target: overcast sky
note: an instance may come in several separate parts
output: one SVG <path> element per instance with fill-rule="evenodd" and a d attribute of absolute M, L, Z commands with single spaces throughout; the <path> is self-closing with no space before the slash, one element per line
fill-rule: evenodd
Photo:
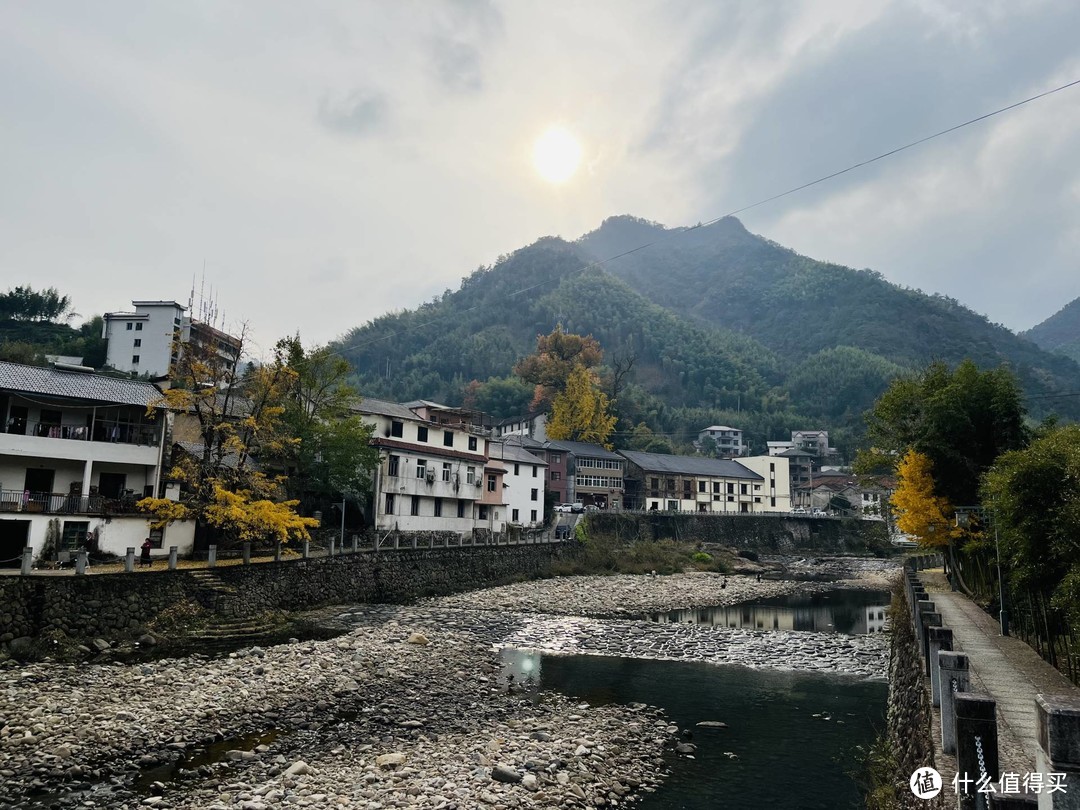
<path fill-rule="evenodd" d="M 583 2 L 351 1 L 0 2 L 0 285 L 56 286 L 72 297 L 83 316 L 128 307 L 132 297 L 187 300 L 193 277 L 205 272 L 230 329 L 246 320 L 263 348 L 297 329 L 306 342 L 324 342 L 387 311 L 413 306 L 450 287 L 475 268 L 547 234 L 575 238 L 611 215 L 629 213 L 673 226 L 703 221 L 1080 76 L 1080 4 L 1073 0 L 720 2 L 706 0 Z M 1080 294 L 1080 86 L 741 216 L 749 229 L 815 258 L 875 269 L 896 283 L 950 295 L 1012 329 L 1027 329 Z M 565 185 L 551 185 L 532 167 L 532 142 L 552 124 L 561 124 L 581 141 L 584 165 Z"/>

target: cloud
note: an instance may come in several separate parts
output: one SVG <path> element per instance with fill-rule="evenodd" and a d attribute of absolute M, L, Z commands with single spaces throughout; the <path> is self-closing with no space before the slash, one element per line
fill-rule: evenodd
<path fill-rule="evenodd" d="M 469 94 L 479 93 L 485 86 L 484 68 L 485 54 L 495 46 L 504 33 L 504 23 L 502 15 L 489 0 L 452 0 L 443 6 L 441 18 L 436 23 L 430 42 L 431 67 L 440 86 L 454 93 Z"/>
<path fill-rule="evenodd" d="M 367 90 L 354 90 L 344 98 L 335 101 L 328 96 L 323 96 L 319 103 L 317 116 L 320 123 L 325 127 L 337 133 L 354 136 L 367 136 L 379 131 L 384 125 L 389 115 L 389 105 L 385 96 L 378 92 Z"/>

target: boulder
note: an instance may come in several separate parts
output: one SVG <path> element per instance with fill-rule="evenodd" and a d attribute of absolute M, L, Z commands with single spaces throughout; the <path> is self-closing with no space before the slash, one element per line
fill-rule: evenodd
<path fill-rule="evenodd" d="M 523 775 L 515 769 L 508 766 L 499 764 L 492 769 L 492 780 L 509 784 L 515 784 L 523 781 Z"/>
<path fill-rule="evenodd" d="M 417 645 L 428 645 L 430 642 L 428 638 L 423 634 L 418 632 L 414 632 L 407 638 L 407 643 Z"/>

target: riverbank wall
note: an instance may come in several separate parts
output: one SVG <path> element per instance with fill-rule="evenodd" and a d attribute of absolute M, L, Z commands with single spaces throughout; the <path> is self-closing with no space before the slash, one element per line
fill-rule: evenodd
<path fill-rule="evenodd" d="M 601 512 L 588 515 L 588 532 L 613 536 L 621 540 L 676 540 L 684 542 L 710 544 L 757 552 L 785 554 L 801 552 L 828 554 L 853 554 L 884 553 L 890 550 L 887 527 L 884 521 L 838 518 L 793 517 L 672 513 L 633 513 Z"/>
<path fill-rule="evenodd" d="M 76 640 L 134 638 L 146 632 L 157 618 L 184 605 L 199 607 L 221 618 L 240 618 L 274 610 L 300 610 L 341 603 L 406 603 L 422 597 L 447 594 L 549 575 L 552 563 L 573 550 L 566 545 L 540 544 L 395 551 L 377 554 L 371 552 L 204 569 L 141 571 L 131 574 L 0 577 L 0 643 L 57 632 Z"/>

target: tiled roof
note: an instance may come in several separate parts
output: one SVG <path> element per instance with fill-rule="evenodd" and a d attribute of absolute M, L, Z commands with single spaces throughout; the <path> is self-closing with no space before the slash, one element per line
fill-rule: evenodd
<path fill-rule="evenodd" d="M 570 453 L 577 457 L 585 457 L 617 460 L 621 460 L 620 456 L 608 450 L 601 446 L 589 443 L 570 441 L 550 440 L 544 443 L 544 448 Z"/>
<path fill-rule="evenodd" d="M 369 414 L 386 416 L 399 419 L 404 419 L 416 421 L 424 421 L 419 416 L 404 405 L 397 403 L 366 397 L 364 397 L 360 402 L 351 406 L 352 411 L 361 414 Z"/>
<path fill-rule="evenodd" d="M 101 403 L 135 405 L 147 407 L 161 403 L 163 398 L 161 390 L 148 381 L 120 378 L 85 372 L 39 367 L 0 361 L 0 389 L 25 394 L 76 399 Z"/>
<path fill-rule="evenodd" d="M 701 457 L 660 454 L 632 451 L 619 451 L 623 457 L 646 472 L 655 472 L 729 478 L 741 478 L 763 480 L 762 476 L 734 461 Z"/>
<path fill-rule="evenodd" d="M 516 443 L 492 441 L 489 446 L 489 456 L 494 459 L 500 459 L 515 462 L 546 466 L 547 462 L 534 455 Z"/>

